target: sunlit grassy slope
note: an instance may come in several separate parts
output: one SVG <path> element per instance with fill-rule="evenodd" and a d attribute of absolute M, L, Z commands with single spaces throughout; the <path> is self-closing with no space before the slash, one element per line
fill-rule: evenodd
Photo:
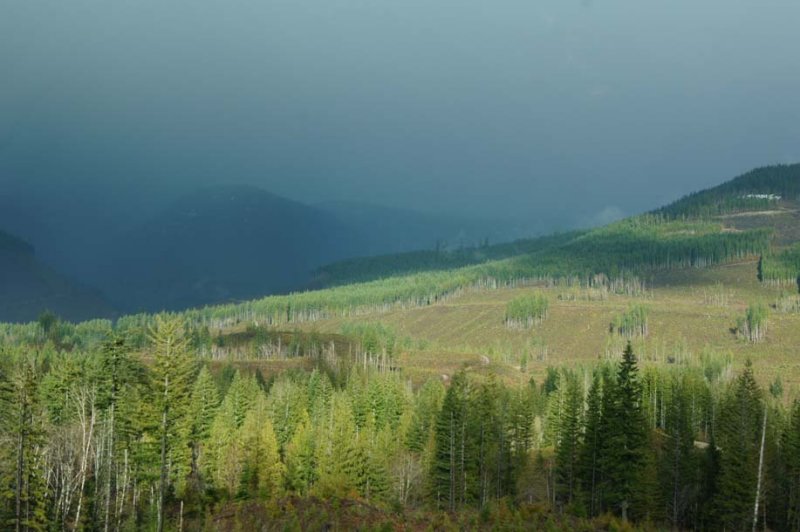
<path fill-rule="evenodd" d="M 760 285 L 756 278 L 756 260 L 705 269 L 665 273 L 654 279 L 655 285 L 642 296 L 609 295 L 605 300 L 560 300 L 568 290 L 560 287 L 533 286 L 476 291 L 433 306 L 394 310 L 369 317 L 415 340 L 414 348 L 402 351 L 400 366 L 411 374 L 450 373 L 465 363 L 478 372 L 493 371 L 509 379 L 526 379 L 530 375 L 541 376 L 548 366 L 589 363 L 605 356 L 617 356 L 625 339 L 612 335 L 608 327 L 615 315 L 623 312 L 633 303 L 643 303 L 649 310 L 649 336 L 633 340 L 640 355 L 647 362 L 671 363 L 699 362 L 704 354 L 723 357 L 730 355 L 735 363 L 751 356 L 759 373 L 770 380 L 780 374 L 785 383 L 800 384 L 800 313 L 771 313 L 766 341 L 756 345 L 740 339 L 731 331 L 749 303 L 762 300 L 768 302 L 777 298 L 781 290 Z M 507 301 L 533 290 L 547 295 L 551 302 L 549 317 L 540 325 L 528 330 L 510 330 L 503 324 Z M 339 331 L 345 323 L 364 317 L 327 319 L 303 325 L 304 329 L 331 332 Z M 527 371 L 521 371 L 521 360 L 527 355 Z"/>

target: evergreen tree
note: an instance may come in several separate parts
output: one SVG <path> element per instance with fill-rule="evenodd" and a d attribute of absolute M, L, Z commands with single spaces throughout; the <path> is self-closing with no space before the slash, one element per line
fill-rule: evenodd
<path fill-rule="evenodd" d="M 267 418 L 261 428 L 259 441 L 257 465 L 259 469 L 259 491 L 263 497 L 270 499 L 276 498 L 282 494 L 285 483 L 285 466 L 280 458 L 278 444 L 272 424 Z"/>
<path fill-rule="evenodd" d="M 287 487 L 292 490 L 302 495 L 308 494 L 315 484 L 318 477 L 317 468 L 316 448 L 317 440 L 308 414 L 304 411 L 301 420 L 286 447 L 285 460 L 287 469 L 286 476 Z"/>
<path fill-rule="evenodd" d="M 116 500 L 117 490 L 116 481 L 118 445 L 117 422 L 117 408 L 121 391 L 135 381 L 140 370 L 131 357 L 129 348 L 121 336 L 113 336 L 104 343 L 100 355 L 100 374 L 97 407 L 105 411 L 106 422 L 105 424 L 107 441 L 105 445 L 106 451 L 104 459 L 98 459 L 98 480 L 104 483 L 102 511 L 103 530 L 108 531 L 111 525 L 112 507 L 116 506 Z"/>
<path fill-rule="evenodd" d="M 698 498 L 698 513 L 696 517 L 698 524 L 698 528 L 710 528 L 717 524 L 714 505 L 718 487 L 721 457 L 719 448 L 716 443 L 716 439 L 713 431 L 709 439 L 708 446 L 704 451 L 700 458 L 700 492 Z"/>
<path fill-rule="evenodd" d="M 326 373 L 321 372 L 315 368 L 309 377 L 307 386 L 308 390 L 308 403 L 312 412 L 312 418 L 316 418 L 324 414 L 330 407 L 333 393 L 333 386 L 330 379 Z"/>
<path fill-rule="evenodd" d="M 248 413 L 240 430 L 242 447 L 241 451 L 244 464 L 242 483 L 242 492 L 254 498 L 272 499 L 280 495 L 284 484 L 284 466 L 280 459 L 277 440 L 268 413 L 266 398 L 260 395 L 254 406 Z"/>
<path fill-rule="evenodd" d="M 691 424 L 688 386 L 685 380 L 680 381 L 674 380 L 670 395 L 671 399 L 666 416 L 665 441 L 661 468 L 667 513 L 668 518 L 673 527 L 677 528 L 687 525 L 687 515 L 694 498 L 694 486 L 692 473 L 697 465 L 693 459 L 694 439 L 694 432 Z"/>
<path fill-rule="evenodd" d="M 376 424 L 370 419 L 365 427 L 359 434 L 358 444 L 360 448 L 359 454 L 364 457 L 362 470 L 359 475 L 360 481 L 359 492 L 366 500 L 383 500 L 389 488 L 388 455 L 392 450 L 392 434 L 389 428 L 377 429 Z"/>
<path fill-rule="evenodd" d="M 236 370 L 231 384 L 226 393 L 222 406 L 232 418 L 234 424 L 236 428 L 241 427 L 248 413 L 255 403 L 258 397 L 262 396 L 263 392 L 252 375 L 247 377 L 243 377 L 240 371 Z"/>
<path fill-rule="evenodd" d="M 183 422 L 191 391 L 191 381 L 194 371 L 194 360 L 188 348 L 189 340 L 184 334 L 183 321 L 177 318 L 164 318 L 158 317 L 154 325 L 150 330 L 149 337 L 152 346 L 151 351 L 154 361 L 152 372 L 153 378 L 154 399 L 160 415 L 159 433 L 160 443 L 160 473 L 158 496 L 157 531 L 162 532 L 164 528 L 165 508 L 169 477 L 169 459 L 172 452 L 181 447 L 176 429 Z"/>
<path fill-rule="evenodd" d="M 541 401 L 539 390 L 536 385 L 535 381 L 531 378 L 528 383 L 512 394 L 512 398 L 510 408 L 510 429 L 511 445 L 514 456 L 515 468 L 519 469 L 523 467 L 525 462 L 529 457 L 529 453 L 536 442 L 535 421 Z"/>
<path fill-rule="evenodd" d="M 603 375 L 600 370 L 594 370 L 592 382 L 587 393 L 582 442 L 579 450 L 578 473 L 583 502 L 590 517 L 599 513 L 601 506 L 600 488 L 602 484 L 601 455 L 602 445 L 601 435 L 602 423 L 602 407 L 603 403 L 602 390 Z"/>
<path fill-rule="evenodd" d="M 468 428 L 469 436 L 474 435 L 475 440 L 474 447 L 477 453 L 477 465 L 478 499 L 482 507 L 491 499 L 500 498 L 510 491 L 512 485 L 511 452 L 507 426 L 507 400 L 494 375 L 490 375 L 489 380 L 478 389 L 472 402 L 470 424 Z"/>
<path fill-rule="evenodd" d="M 475 466 L 473 441 L 470 437 L 469 414 L 470 387 L 465 373 L 462 371 L 455 374 L 443 400 L 442 406 L 437 419 L 435 430 L 435 455 L 431 473 L 432 497 L 440 504 L 444 503 L 451 512 L 458 507 L 474 500 L 475 480 Z"/>
<path fill-rule="evenodd" d="M 206 459 L 204 455 L 206 443 L 209 439 L 212 425 L 220 404 L 219 391 L 210 372 L 207 367 L 203 365 L 193 385 L 186 421 L 187 441 L 190 454 L 188 486 L 190 493 L 200 496 L 205 490 L 205 482 L 201 473 Z"/>
<path fill-rule="evenodd" d="M 424 449 L 430 438 L 445 392 L 444 387 L 439 379 L 428 379 L 417 394 L 413 411 L 411 422 L 406 440 L 406 444 L 409 450 L 420 454 Z"/>
<path fill-rule="evenodd" d="M 359 487 L 364 485 L 364 466 L 365 458 L 363 450 L 363 446 L 359 445 L 358 431 L 355 423 L 350 402 L 345 394 L 337 394 L 334 398 L 329 418 L 321 433 L 321 437 L 316 447 L 316 463 L 319 477 L 315 485 L 315 492 L 322 497 L 342 497 L 351 496 L 359 492 Z"/>
<path fill-rule="evenodd" d="M 786 497 L 786 525 L 791 530 L 800 530 L 800 400 L 795 400 L 791 412 L 790 419 L 783 436 L 783 450 L 785 465 L 785 488 L 784 492 Z"/>
<path fill-rule="evenodd" d="M 608 380 L 604 387 L 600 440 L 602 443 L 600 465 L 603 476 L 603 499 L 605 508 L 621 514 L 626 520 L 645 464 L 645 454 L 648 442 L 647 427 L 641 403 L 641 391 L 637 361 L 629 341 L 619 365 L 615 381 Z"/>
<path fill-rule="evenodd" d="M 15 374 L 3 385 L 6 398 L 4 422 L 9 445 L 2 448 L 8 451 L 11 464 L 11 479 L 2 479 L 5 485 L 13 488 L 2 495 L 11 499 L 11 509 L 6 528 L 17 531 L 28 530 L 42 530 L 46 528 L 45 496 L 46 488 L 41 468 L 37 466 L 40 461 L 40 455 L 43 438 L 41 405 L 37 394 L 40 377 L 40 369 L 34 357 L 24 354 L 19 357 Z"/>
<path fill-rule="evenodd" d="M 236 418 L 233 412 L 232 402 L 223 405 L 218 411 L 210 429 L 208 444 L 207 477 L 213 478 L 215 487 L 230 498 L 238 494 L 241 481 L 244 471 L 244 454 L 245 450 L 240 429 L 236 424 Z"/>
<path fill-rule="evenodd" d="M 9 360 L 7 353 L 1 351 L 0 362 L 0 524 L 8 528 L 13 524 L 10 500 L 12 498 L 8 492 L 7 487 L 12 485 L 13 474 L 11 465 L 14 461 L 11 450 L 13 446 L 12 439 L 14 419 L 13 413 L 13 387 L 8 373 L 4 366 L 5 362 Z"/>
<path fill-rule="evenodd" d="M 642 458 L 642 463 L 635 481 L 635 487 L 632 493 L 632 500 L 630 516 L 634 521 L 651 524 L 663 522 L 665 517 L 665 507 L 659 467 L 663 459 L 662 449 L 664 444 L 661 432 L 651 431 L 648 435 L 647 447 L 643 449 Z"/>
<path fill-rule="evenodd" d="M 563 505 L 568 505 L 573 503 L 578 490 L 579 476 L 579 457 L 581 446 L 581 430 L 583 414 L 583 395 L 580 383 L 574 373 L 564 373 L 558 384 L 564 387 L 564 405 L 561 411 L 561 417 L 558 434 L 556 440 L 556 464 L 557 498 L 558 502 Z"/>
<path fill-rule="evenodd" d="M 329 409 L 332 391 L 326 383 L 328 378 L 324 378 L 320 384 L 320 393 L 314 395 L 313 402 L 309 402 L 307 389 L 288 379 L 280 379 L 272 386 L 268 399 L 273 427 L 283 456 L 285 456 L 286 447 L 292 438 L 301 422 L 305 420 L 309 423 L 316 423 L 324 420 Z"/>
<path fill-rule="evenodd" d="M 717 435 L 720 452 L 720 465 L 719 480 L 715 497 L 715 518 L 725 528 L 731 530 L 745 530 L 752 526 L 752 514 L 756 493 L 763 410 L 762 405 L 762 393 L 753 375 L 752 364 L 748 361 L 743 372 L 737 379 L 731 391 L 724 400 L 719 415 Z"/>

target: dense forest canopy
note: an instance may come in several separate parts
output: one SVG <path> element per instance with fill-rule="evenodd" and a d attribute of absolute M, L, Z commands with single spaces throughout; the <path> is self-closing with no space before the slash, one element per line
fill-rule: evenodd
<path fill-rule="evenodd" d="M 491 375 L 480 378 L 458 371 L 448 383 L 434 378 L 412 389 L 391 367 L 361 355 L 388 353 L 396 343 L 390 330 L 366 327 L 348 331 L 361 337 L 359 351 L 338 359 L 318 357 L 311 372 L 289 372 L 270 377 L 226 366 L 216 370 L 194 350 L 180 319 L 159 319 L 149 330 L 143 354 L 138 356 L 122 337 L 112 337 L 87 351 L 63 352 L 48 341 L 33 351 L 5 348 L 0 372 L 3 436 L 0 475 L 8 493 L 0 506 L 0 519 L 9 528 L 213 528 L 213 516 L 226 505 L 260 501 L 274 512 L 277 527 L 297 527 L 314 517 L 285 507 L 288 500 L 362 500 L 371 506 L 409 512 L 458 512 L 451 526 L 467 526 L 470 514 L 483 508 L 482 527 L 513 526 L 525 519 L 566 526 L 565 514 L 587 528 L 615 518 L 679 528 L 744 528 L 755 519 L 774 529 L 794 529 L 800 505 L 794 484 L 800 463 L 800 403 L 787 401 L 778 385 L 765 390 L 756 383 L 749 364 L 736 376 L 712 359 L 666 367 L 641 368 L 629 343 L 619 361 L 578 368 L 552 368 L 544 381 L 511 388 Z M 317 519 L 337 519 L 335 512 Z"/>

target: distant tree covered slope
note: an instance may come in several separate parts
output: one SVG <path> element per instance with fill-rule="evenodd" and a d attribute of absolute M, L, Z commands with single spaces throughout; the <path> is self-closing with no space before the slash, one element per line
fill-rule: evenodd
<path fill-rule="evenodd" d="M 743 211 L 774 208 L 781 201 L 795 201 L 800 199 L 800 163 L 796 164 L 767 166 L 752 170 L 734 179 L 715 187 L 690 194 L 669 205 L 655 211 L 673 217 L 684 216 L 703 217 Z"/>
<path fill-rule="evenodd" d="M 532 231 L 524 229 L 509 220 L 494 219 L 435 212 L 427 212 L 348 201 L 328 201 L 313 206 L 333 215 L 352 230 L 352 238 L 359 241 L 359 256 L 371 256 L 416 251 L 424 249 L 452 250 L 479 245 L 487 241 L 495 242 L 506 241 L 514 238 L 529 237 Z"/>
<path fill-rule="evenodd" d="M 680 235 L 680 229 L 668 229 L 666 224 L 658 231 L 644 231 L 643 218 L 638 217 L 636 222 L 621 225 L 616 224 L 593 231 L 571 232 L 489 246 L 473 246 L 454 249 L 432 249 L 344 260 L 318 268 L 309 288 L 320 288 L 373 280 L 420 272 L 448 270 L 508 258 L 534 254 L 539 258 L 542 252 L 563 246 L 562 252 L 570 253 L 572 264 L 583 259 L 605 259 L 614 252 L 618 254 L 620 267 L 628 268 L 635 267 L 629 257 L 632 251 L 628 247 L 634 238 L 648 250 L 658 255 L 661 249 L 666 250 L 670 247 L 653 241 Z M 711 219 L 722 215 L 762 213 L 766 216 L 756 216 L 726 221 L 726 226 L 744 231 L 776 228 L 777 244 L 793 243 L 800 234 L 795 208 L 800 195 L 800 164 L 771 166 L 755 169 L 719 186 L 691 194 L 654 212 L 655 216 L 665 221 L 680 218 Z M 717 246 L 709 240 L 721 242 L 731 237 L 706 235 L 706 249 Z M 663 260 L 683 260 L 684 257 L 674 256 L 670 259 L 664 255 Z M 698 251 L 695 258 L 701 261 L 705 253 Z M 778 210 L 783 216 L 772 216 L 770 210 Z"/>
<path fill-rule="evenodd" d="M 110 243 L 90 278 L 100 286 L 118 306 L 129 312 L 140 311 L 176 310 L 193 306 L 243 300 L 292 291 L 307 286 L 315 269 L 325 264 L 349 258 L 423 247 L 441 238 L 458 235 L 461 222 L 407 211 L 344 204 L 315 207 L 278 196 L 253 186 L 219 186 L 201 189 L 174 202 L 157 216 L 123 234 Z"/>
<path fill-rule="evenodd" d="M 772 231 L 766 228 L 737 232 L 726 231 L 721 223 L 702 221 L 672 221 L 656 216 L 649 215 L 628 219 L 584 234 L 559 245 L 532 253 L 449 270 L 429 271 L 312 291 L 270 297 L 233 304 L 183 311 L 185 317 L 195 323 L 215 323 L 219 325 L 245 320 L 254 320 L 277 324 L 308 321 L 334 316 L 343 316 L 384 310 L 396 306 L 408 307 L 429 305 L 475 286 L 512 285 L 529 282 L 558 283 L 587 286 L 603 285 L 611 290 L 627 292 L 640 290 L 639 276 L 646 277 L 671 268 L 704 267 L 758 256 L 769 248 Z M 152 316 L 139 315 L 122 318 L 119 323 L 123 328 L 138 327 L 151 320 Z"/>
<path fill-rule="evenodd" d="M 264 294 L 285 292 L 306 282 L 312 269 L 327 261 L 343 258 L 354 252 L 346 237 L 347 229 L 331 215 L 253 187 L 226 186 L 205 189 L 184 197 L 151 221 L 132 230 L 111 244 L 106 263 L 101 265 L 96 277 L 101 286 L 120 307 L 130 311 L 186 308 L 191 306 L 257 297 Z"/>
<path fill-rule="evenodd" d="M 98 316 L 109 316 L 114 312 L 99 294 L 72 282 L 38 261 L 32 245 L 0 230 L 0 321 L 8 321 L 17 322 L 34 320 L 44 309 L 48 309 L 66 318 L 73 320 L 83 320 Z"/>
<path fill-rule="evenodd" d="M 535 238 L 517 240 L 503 244 L 473 246 L 454 249 L 434 249 L 350 259 L 330 264 L 316 270 L 315 275 L 310 287 L 321 288 L 427 271 L 447 270 L 541 251 L 568 242 L 585 233 L 584 231 L 573 231 Z"/>

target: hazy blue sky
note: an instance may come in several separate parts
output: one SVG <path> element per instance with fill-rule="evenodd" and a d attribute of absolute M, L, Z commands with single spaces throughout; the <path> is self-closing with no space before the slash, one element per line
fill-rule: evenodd
<path fill-rule="evenodd" d="M 552 218 L 565 215 L 578 222 L 651 208 L 686 192 L 721 182 L 754 166 L 800 160 L 800 3 L 796 0 L 481 0 L 96 0 L 0 0 L 0 183 L 4 192 L 26 189 L 57 194 L 73 186 L 104 183 L 100 197 L 130 205 L 138 193 L 150 194 L 166 183 L 172 190 L 194 183 L 254 183 L 280 194 L 307 201 L 343 199 L 489 215 Z"/>

